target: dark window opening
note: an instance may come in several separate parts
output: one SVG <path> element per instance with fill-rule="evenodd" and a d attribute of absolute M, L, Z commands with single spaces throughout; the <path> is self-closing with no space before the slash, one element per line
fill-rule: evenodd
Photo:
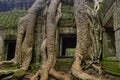
<path fill-rule="evenodd" d="M 116 54 L 115 49 L 115 39 L 113 27 L 108 27 L 107 29 L 106 27 L 107 39 L 107 46 L 108 52 L 106 49 L 107 53 L 110 53 L 106 55 L 109 57 L 115 56 L 115 52 Z"/>
<path fill-rule="evenodd" d="M 74 35 L 61 35 L 60 38 L 60 56 L 63 57 L 73 57 L 74 55 L 74 53 L 76 45 L 76 36 Z"/>
<path fill-rule="evenodd" d="M 15 54 L 16 41 L 17 40 L 7 40 L 5 41 L 6 47 L 6 59 L 9 60 L 13 59 Z"/>
<path fill-rule="evenodd" d="M 73 6 L 73 0 L 61 0 L 62 4 L 65 5 L 69 5 Z"/>
<path fill-rule="evenodd" d="M 93 2 L 95 1 L 91 0 L 87 0 L 86 1 L 94 3 Z"/>

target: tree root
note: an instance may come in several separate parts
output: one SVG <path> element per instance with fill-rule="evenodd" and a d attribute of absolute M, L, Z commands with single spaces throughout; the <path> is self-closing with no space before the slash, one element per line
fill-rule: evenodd
<path fill-rule="evenodd" d="M 0 79 L 3 80 L 12 79 L 15 78 L 13 79 L 20 78 L 23 76 L 24 76 L 24 75 L 26 71 L 22 69 L 16 69 L 12 70 L 0 70 Z"/>
<path fill-rule="evenodd" d="M 101 75 L 102 74 L 102 70 L 101 66 L 98 66 L 94 64 L 92 64 L 92 67 L 98 70 L 98 74 Z"/>
<path fill-rule="evenodd" d="M 59 80 L 71 80 L 69 75 L 65 73 L 63 74 L 59 72 L 52 68 L 52 70 L 51 68 L 49 74 Z"/>
<path fill-rule="evenodd" d="M 85 70 L 89 68 L 91 65 L 94 69 L 98 70 L 98 74 L 101 75 L 102 73 L 102 69 L 100 65 L 98 65 L 91 61 L 86 62 L 88 63 L 87 67 L 85 67 Z"/>
<path fill-rule="evenodd" d="M 80 65 L 81 61 L 82 60 L 78 57 L 76 57 L 74 62 L 73 63 L 71 70 L 73 75 L 76 77 L 80 79 L 87 80 L 101 80 L 99 78 L 88 74 L 83 71 Z"/>
<path fill-rule="evenodd" d="M 51 68 L 49 72 L 49 75 L 59 80 L 71 80 L 69 75 L 65 73 L 61 73 L 52 68 Z M 39 75 L 40 77 L 41 75 L 41 71 L 43 70 L 38 70 L 35 75 L 30 78 L 30 80 L 37 80 Z"/>
<path fill-rule="evenodd" d="M 0 62 L 0 66 L 5 65 L 10 65 L 13 64 L 11 65 L 15 64 L 15 61 L 13 60 L 9 60 L 11 61 L 2 61 Z"/>

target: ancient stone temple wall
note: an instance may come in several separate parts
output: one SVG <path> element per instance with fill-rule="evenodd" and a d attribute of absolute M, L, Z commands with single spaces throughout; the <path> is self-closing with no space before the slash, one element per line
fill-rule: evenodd
<path fill-rule="evenodd" d="M 106 11 L 102 12 L 101 10 L 101 14 L 103 15 L 100 16 L 102 21 L 103 29 L 103 42 L 102 40 L 103 46 L 103 53 L 102 66 L 104 70 L 104 72 L 108 72 L 106 73 L 111 74 L 118 76 L 120 76 L 120 71 L 119 73 L 120 65 L 120 61 L 119 63 L 120 59 L 120 0 L 111 0 L 110 1 L 112 1 L 112 2 L 108 8 L 107 7 Z M 108 1 L 105 3 L 109 2 L 110 3 L 109 0 L 104 0 L 104 1 Z M 104 9 L 108 6 L 102 8 L 104 11 Z M 110 67 L 109 65 L 110 63 Z"/>
<path fill-rule="evenodd" d="M 114 17 L 113 15 L 114 19 L 114 28 L 115 34 L 115 38 L 116 52 L 116 56 L 119 61 L 120 61 L 120 0 L 117 0 L 115 4 L 114 5 L 114 15 L 113 13 Z"/>
<path fill-rule="evenodd" d="M 0 35 L 0 62 L 2 59 L 2 55 L 3 53 L 4 43 L 3 39 Z"/>
<path fill-rule="evenodd" d="M 8 58 L 7 55 L 12 55 L 12 53 L 7 50 L 13 50 L 12 48 L 13 46 L 9 47 L 10 45 L 9 45 L 9 42 L 11 44 L 10 42 L 12 41 L 12 42 L 15 41 L 16 42 L 16 38 L 17 38 L 17 29 L 13 29 L 13 28 L 0 28 L 0 60 L 6 60 Z M 14 46 L 15 47 L 15 45 Z M 14 50 L 16 50 L 14 49 Z M 9 48 L 8 47 L 9 47 Z M 14 55 L 13 55 L 14 56 Z"/>

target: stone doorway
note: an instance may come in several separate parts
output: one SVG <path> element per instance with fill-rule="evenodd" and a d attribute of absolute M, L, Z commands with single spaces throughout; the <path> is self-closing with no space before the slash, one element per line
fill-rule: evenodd
<path fill-rule="evenodd" d="M 68 35 L 60 35 L 60 43 L 59 41 L 60 47 L 60 57 L 73 57 L 75 48 L 76 46 L 76 35 L 72 34 Z"/>
<path fill-rule="evenodd" d="M 116 55 L 115 49 L 116 51 L 115 46 L 115 36 L 114 32 L 113 27 L 106 27 L 106 32 L 104 32 L 103 38 L 104 36 L 103 42 L 104 46 L 103 44 L 103 49 L 104 57 L 115 57 Z"/>
<path fill-rule="evenodd" d="M 16 41 L 17 40 L 5 40 L 5 46 L 6 56 L 6 60 L 10 60 L 14 58 L 15 53 Z"/>

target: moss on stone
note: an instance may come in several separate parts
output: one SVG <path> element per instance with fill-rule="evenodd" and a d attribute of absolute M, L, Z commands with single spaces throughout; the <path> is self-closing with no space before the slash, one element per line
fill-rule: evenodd
<path fill-rule="evenodd" d="M 57 59 L 55 67 L 56 70 L 70 70 L 71 66 L 73 62 L 73 58 L 64 58 L 60 59 Z"/>
<path fill-rule="evenodd" d="M 24 70 L 19 70 L 13 74 L 13 78 L 16 80 L 18 80 L 23 76 L 25 75 L 26 71 Z"/>
<path fill-rule="evenodd" d="M 35 73 L 41 68 L 41 64 L 39 63 L 34 63 L 30 65 L 30 71 L 31 73 Z"/>
<path fill-rule="evenodd" d="M 63 13 L 62 15 L 62 19 L 74 19 L 74 17 L 72 13 Z"/>
<path fill-rule="evenodd" d="M 64 12 L 68 13 L 72 13 L 73 11 L 73 7 L 69 5 L 62 5 L 61 11 Z"/>
<path fill-rule="evenodd" d="M 111 74 L 116 76 L 120 76 L 120 62 L 118 62 L 114 60 L 109 60 L 104 58 L 102 61 L 102 66 L 105 73 Z"/>
<path fill-rule="evenodd" d="M 74 25 L 74 20 L 62 20 L 59 22 L 59 26 L 62 27 L 73 27 Z"/>
<path fill-rule="evenodd" d="M 62 16 L 60 21 L 58 25 L 61 27 L 69 27 L 74 26 L 74 17 L 73 10 L 73 6 L 67 5 L 62 5 L 62 10 L 61 10 L 62 12 Z"/>
<path fill-rule="evenodd" d="M 0 13 L 0 27 L 6 28 L 10 28 L 17 27 L 18 22 L 19 18 L 25 15 L 26 11 L 27 10 L 11 10 L 13 11 L 1 12 Z"/>

